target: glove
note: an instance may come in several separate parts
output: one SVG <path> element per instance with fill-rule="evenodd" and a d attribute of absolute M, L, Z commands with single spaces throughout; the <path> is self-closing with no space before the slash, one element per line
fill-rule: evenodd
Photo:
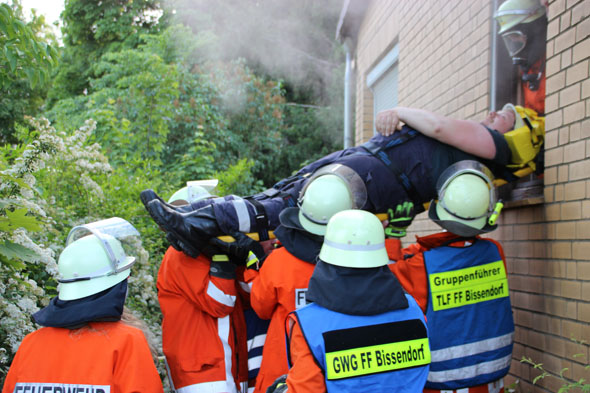
<path fill-rule="evenodd" d="M 243 233 L 237 232 L 230 235 L 236 240 L 233 242 L 226 242 L 216 238 L 210 239 L 209 243 L 217 248 L 227 255 L 234 264 L 251 268 L 258 269 L 265 256 L 264 250 L 260 244 Z"/>
<path fill-rule="evenodd" d="M 287 391 L 287 383 L 286 385 L 287 374 L 284 374 L 279 377 L 267 388 L 266 393 L 282 393 Z"/>
<path fill-rule="evenodd" d="M 188 244 L 184 242 L 178 238 L 170 232 L 166 232 L 166 239 L 175 250 L 182 252 L 192 258 L 197 258 L 201 253 L 205 255 L 210 258 L 220 253 L 214 246 L 203 241 L 199 239 L 193 239 L 193 244 Z"/>
<path fill-rule="evenodd" d="M 414 218 L 414 204 L 409 201 L 404 201 L 403 203 L 399 204 L 393 209 L 388 209 L 388 217 L 389 223 L 385 230 L 386 236 L 400 238 L 406 236 L 406 228 L 410 225 Z"/>

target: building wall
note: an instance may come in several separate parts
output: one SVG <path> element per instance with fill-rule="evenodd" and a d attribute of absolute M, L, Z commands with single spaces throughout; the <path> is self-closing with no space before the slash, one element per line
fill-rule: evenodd
<path fill-rule="evenodd" d="M 546 378 L 532 385 L 532 381 L 540 372 L 519 361 L 525 355 L 555 373 L 566 367 L 564 375 L 571 379 L 589 378 L 589 371 L 583 369 L 589 358 L 589 346 L 574 343 L 571 338 L 590 342 L 590 185 L 590 45 L 590 0 L 554 0 L 549 2 L 547 57 L 546 139 L 544 189 L 544 202 L 505 209 L 499 221 L 499 229 L 490 235 L 503 244 L 506 255 L 516 331 L 512 366 L 506 385 L 518 381 L 521 391 L 557 391 L 562 384 L 556 379 Z M 418 107 L 459 118 L 482 120 L 490 106 L 490 87 L 493 4 L 491 0 L 457 0 L 449 1 L 427 0 L 374 0 L 367 10 L 358 37 L 355 60 L 356 82 L 356 144 L 368 140 L 372 134 L 373 106 L 371 92 L 366 86 L 366 75 L 395 44 L 399 44 L 399 105 Z M 416 234 L 425 235 L 439 230 L 423 213 L 415 219 L 405 243 L 413 241 Z"/>

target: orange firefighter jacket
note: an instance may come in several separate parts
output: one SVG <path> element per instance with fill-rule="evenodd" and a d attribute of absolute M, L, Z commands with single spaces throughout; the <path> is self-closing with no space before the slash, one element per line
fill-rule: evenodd
<path fill-rule="evenodd" d="M 157 284 L 159 301 L 163 316 L 162 329 L 163 348 L 172 382 L 177 392 L 235 392 L 240 390 L 239 384 L 247 381 L 247 365 L 246 330 L 241 303 L 235 279 L 218 277 L 210 274 L 210 260 L 202 255 L 195 259 L 173 249 L 169 248 L 164 257 L 158 275 Z"/>
<path fill-rule="evenodd" d="M 528 70 L 527 74 L 541 74 L 537 89 L 532 91 L 530 88 L 529 83 L 524 82 L 522 87 L 524 99 L 524 107 L 531 108 L 536 111 L 539 115 L 543 116 L 545 113 L 546 82 L 546 77 L 544 59 L 538 61 Z"/>
<path fill-rule="evenodd" d="M 101 393 L 129 393 L 133 392 L 152 393 L 163 393 L 161 380 L 156 368 L 145 337 L 142 331 L 121 322 L 92 322 L 85 327 L 73 330 L 62 328 L 44 327 L 26 336 L 23 340 L 8 372 L 2 392 L 6 393 L 21 392 L 62 392 L 73 391 Z"/>
<path fill-rule="evenodd" d="M 288 252 L 286 248 L 282 247 L 272 251 L 266 259 L 260 270 L 258 275 L 252 282 L 250 298 L 251 305 L 261 319 L 271 319 L 263 351 L 262 361 L 257 379 L 255 393 L 265 393 L 267 388 L 273 383 L 275 379 L 289 371 L 286 352 L 284 323 L 288 314 L 297 308 L 306 304 L 305 297 L 309 280 L 313 272 L 315 265 L 297 258 Z"/>

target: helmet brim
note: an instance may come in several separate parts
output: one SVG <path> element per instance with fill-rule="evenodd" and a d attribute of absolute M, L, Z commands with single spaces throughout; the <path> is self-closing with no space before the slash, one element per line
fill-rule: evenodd
<path fill-rule="evenodd" d="M 90 296 L 112 287 L 126 279 L 130 276 L 130 269 L 125 270 L 115 274 L 97 279 L 67 283 L 60 283 L 58 290 L 58 299 L 65 301 L 75 300 Z"/>
<path fill-rule="evenodd" d="M 472 237 L 483 234 L 491 232 L 497 229 L 497 224 L 493 225 L 489 225 L 487 221 L 483 228 L 479 229 L 472 227 L 457 221 L 451 220 L 445 220 L 440 218 L 437 212 L 437 202 L 433 200 L 430 204 L 428 212 L 428 217 L 438 225 L 444 229 L 456 235 L 464 237 Z"/>

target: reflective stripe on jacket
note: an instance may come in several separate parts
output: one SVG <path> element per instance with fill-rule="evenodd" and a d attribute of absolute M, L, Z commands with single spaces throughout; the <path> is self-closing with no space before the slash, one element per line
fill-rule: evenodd
<path fill-rule="evenodd" d="M 422 311 L 411 296 L 405 295 L 409 304 L 408 308 L 370 316 L 348 315 L 326 309 L 314 303 L 295 311 L 299 325 L 314 358 L 324 374 L 327 392 L 373 392 L 377 391 L 418 392 L 422 390 L 429 370 L 430 354 L 427 331 Z"/>
<path fill-rule="evenodd" d="M 264 393 L 269 386 L 280 376 L 288 372 L 288 365 L 286 357 L 284 323 L 288 314 L 297 308 L 306 304 L 305 294 L 315 265 L 301 260 L 295 257 L 283 247 L 272 251 L 266 259 L 257 276 L 252 283 L 250 298 L 251 305 L 261 319 L 270 319 L 270 322 L 262 355 L 262 361 L 257 379 L 255 392 Z"/>
<path fill-rule="evenodd" d="M 25 392 L 58 392 L 79 391 L 101 393 L 125 393 L 129 392 L 160 393 L 164 391 L 143 331 L 120 322 L 92 322 L 88 326 L 74 330 L 45 327 L 27 335 L 23 340 L 12 363 L 3 387 L 2 393 Z"/>
<path fill-rule="evenodd" d="M 165 354 L 172 382 L 177 392 L 184 393 L 219 392 L 238 392 L 237 383 L 247 382 L 246 330 L 241 303 L 234 279 L 221 278 L 210 275 L 210 261 L 202 255 L 194 259 L 169 247 L 164 257 L 158 275 L 157 285 L 159 301 L 163 316 L 162 329 L 163 352 Z M 241 364 L 235 364 L 238 359 Z"/>
<path fill-rule="evenodd" d="M 426 315 L 429 327 L 432 356 L 432 363 L 426 387 L 433 389 L 456 389 L 484 384 L 500 379 L 507 374 L 510 367 L 513 342 L 514 327 L 509 297 L 505 266 L 496 243 L 483 239 L 479 239 L 465 247 L 455 247 L 445 246 L 437 247 L 423 253 L 428 280 L 429 295 Z"/>

